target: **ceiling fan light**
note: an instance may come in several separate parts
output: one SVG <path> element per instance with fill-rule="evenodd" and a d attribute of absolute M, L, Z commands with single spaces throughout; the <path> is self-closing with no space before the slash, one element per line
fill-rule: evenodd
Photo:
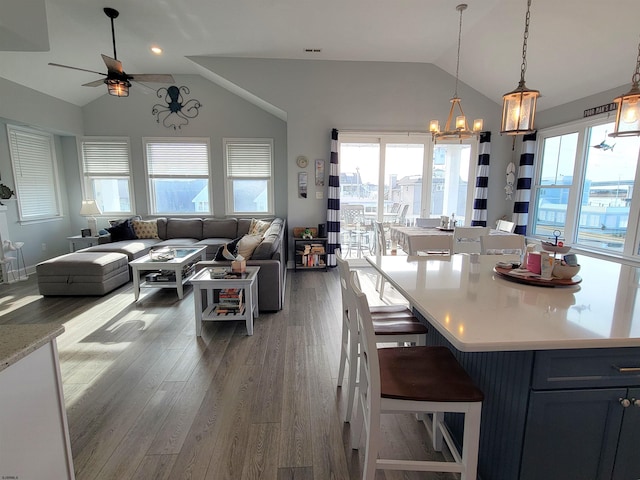
<path fill-rule="evenodd" d="M 108 93 L 113 96 L 122 97 L 129 97 L 129 88 L 131 87 L 131 83 L 127 80 L 111 79 L 107 79 L 105 82 L 108 88 Z"/>
<path fill-rule="evenodd" d="M 532 133 L 535 129 L 534 124 L 537 100 L 540 95 L 540 91 L 528 89 L 522 82 L 515 90 L 507 93 L 503 96 L 503 108 L 501 128 L 501 133 L 509 135 L 519 135 Z"/>

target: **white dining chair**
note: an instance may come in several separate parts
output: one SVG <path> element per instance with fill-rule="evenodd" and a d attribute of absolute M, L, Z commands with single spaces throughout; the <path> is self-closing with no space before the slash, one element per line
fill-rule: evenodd
<path fill-rule="evenodd" d="M 510 221 L 499 219 L 497 222 L 496 226 L 496 230 L 503 232 L 512 233 L 514 232 L 515 228 L 515 223 Z"/>
<path fill-rule="evenodd" d="M 431 255 L 446 256 L 450 256 L 453 252 L 453 235 L 445 233 L 435 233 L 432 235 L 411 235 L 408 237 L 409 251 L 409 256 L 427 256 Z"/>
<path fill-rule="evenodd" d="M 488 235 L 490 230 L 489 227 L 460 227 L 456 226 L 453 235 L 453 249 L 454 253 L 481 253 L 480 237 Z"/>
<path fill-rule="evenodd" d="M 523 235 L 515 234 L 495 234 L 480 237 L 481 249 L 481 254 L 485 255 L 489 254 L 515 254 L 522 255 L 525 250 L 525 238 Z"/>
<path fill-rule="evenodd" d="M 420 218 L 420 217 L 415 219 L 415 226 L 417 227 L 430 228 L 434 228 L 440 226 L 441 222 L 441 218 Z"/>
<path fill-rule="evenodd" d="M 351 421 L 357 384 L 358 360 L 360 352 L 358 342 L 359 335 L 355 315 L 355 299 L 351 286 L 350 273 L 357 273 L 350 270 L 348 262 L 342 257 L 338 248 L 336 255 L 340 278 L 342 305 L 342 329 L 341 352 L 338 376 L 338 387 L 342 387 L 347 363 L 349 367 L 347 381 L 347 404 L 345 414 L 345 422 Z M 371 306 L 371 315 L 377 342 L 401 344 L 407 342 L 419 345 L 426 345 L 427 328 L 405 305 L 394 305 Z"/>
<path fill-rule="evenodd" d="M 446 346 L 428 346 L 377 348 L 377 341 L 367 299 L 359 287 L 353 271 L 350 278 L 356 306 L 356 313 L 353 319 L 360 333 L 361 347 L 359 385 L 355 416 L 351 426 L 351 447 L 359 450 L 361 435 L 365 432 L 365 457 L 362 478 L 366 480 L 374 479 L 376 469 L 439 472 L 458 472 L 462 480 L 475 480 L 477 476 L 481 414 L 483 395 Z M 378 457 L 384 439 L 379 422 L 381 414 L 398 414 L 403 413 L 418 414 L 420 418 L 425 418 L 425 424 L 432 440 L 434 450 L 441 451 L 444 441 L 452 454 L 453 461 L 385 459 Z M 458 449 L 444 423 L 444 413 L 464 414 L 462 450 Z M 427 418 L 426 413 L 433 413 Z"/>

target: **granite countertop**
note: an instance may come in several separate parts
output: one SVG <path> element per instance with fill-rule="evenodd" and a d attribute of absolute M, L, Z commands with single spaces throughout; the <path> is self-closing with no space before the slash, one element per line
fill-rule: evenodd
<path fill-rule="evenodd" d="M 35 324 L 33 325 L 0 325 L 0 372 L 28 355 L 64 332 L 64 326 L 59 324 Z"/>

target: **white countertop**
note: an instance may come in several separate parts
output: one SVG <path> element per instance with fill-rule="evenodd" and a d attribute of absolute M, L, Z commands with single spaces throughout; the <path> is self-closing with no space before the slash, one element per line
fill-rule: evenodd
<path fill-rule="evenodd" d="M 449 260 L 428 260 L 410 261 L 404 256 L 367 257 L 368 261 L 388 279 L 435 328 L 459 350 L 468 352 L 626 347 L 640 346 L 640 302 L 638 298 L 640 268 L 581 255 L 577 256 L 582 268 L 579 275 L 583 280 L 578 286 L 549 288 L 512 282 L 497 275 L 493 270 L 495 263 L 511 256 L 477 255 L 478 263 L 471 263 L 471 255 L 457 254 Z"/>
<path fill-rule="evenodd" d="M 57 324 L 30 324 L 28 325 L 0 325 L 0 372 L 28 355 L 64 332 L 64 326 Z"/>

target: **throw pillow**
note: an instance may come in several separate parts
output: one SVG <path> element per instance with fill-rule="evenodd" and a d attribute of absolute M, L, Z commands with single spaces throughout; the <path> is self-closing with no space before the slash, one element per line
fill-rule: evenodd
<path fill-rule="evenodd" d="M 227 261 L 228 259 L 224 257 L 223 252 L 224 247 L 226 246 L 228 251 L 235 256 L 237 255 L 237 246 L 242 237 L 239 237 L 230 242 L 225 245 L 219 247 L 217 251 L 216 255 L 214 259 L 216 261 Z"/>
<path fill-rule="evenodd" d="M 106 229 L 110 233 L 112 242 L 135 239 L 136 235 L 129 221 L 124 221 Z"/>
<path fill-rule="evenodd" d="M 249 260 L 257 246 L 261 243 L 263 239 L 262 235 L 244 235 L 238 244 L 238 254 L 242 256 L 245 260 Z"/>
<path fill-rule="evenodd" d="M 271 224 L 271 221 L 266 221 L 262 220 L 252 219 L 248 234 L 249 235 L 258 235 L 262 236 L 267 231 Z"/>
<path fill-rule="evenodd" d="M 157 221 L 155 220 L 150 220 L 146 221 L 142 220 L 133 220 L 132 223 L 133 229 L 137 238 L 140 239 L 150 239 L 159 238 L 158 234 Z"/>

